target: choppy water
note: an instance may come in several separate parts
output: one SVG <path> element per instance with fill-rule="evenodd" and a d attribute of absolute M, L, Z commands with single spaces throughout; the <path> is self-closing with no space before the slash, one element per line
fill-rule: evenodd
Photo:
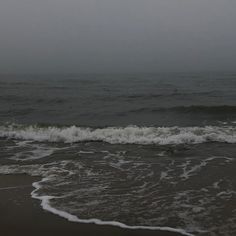
<path fill-rule="evenodd" d="M 15 76 L 0 76 L 0 174 L 25 173 L 42 176 L 42 181 L 34 184 L 35 188 L 32 196 L 41 200 L 44 208 L 55 213 L 74 221 L 93 222 L 100 224 L 113 224 L 123 227 L 148 227 L 152 229 L 164 229 L 180 231 L 184 234 L 203 235 L 236 235 L 236 180 L 235 175 L 236 161 L 236 74 L 198 74 L 119 75 Z"/>

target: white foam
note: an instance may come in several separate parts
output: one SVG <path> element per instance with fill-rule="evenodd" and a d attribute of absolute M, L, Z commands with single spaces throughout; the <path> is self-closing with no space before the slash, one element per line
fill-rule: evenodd
<path fill-rule="evenodd" d="M 56 149 L 56 148 L 49 148 L 33 145 L 31 146 L 36 149 L 29 151 L 24 151 L 16 153 L 14 157 L 8 158 L 12 160 L 23 161 L 35 160 L 47 157 L 53 154 Z"/>
<path fill-rule="evenodd" d="M 195 127 L 144 127 L 130 126 L 122 128 L 116 127 L 104 128 L 98 129 L 84 128 L 73 126 L 65 128 L 50 127 L 42 128 L 35 126 L 28 126 L 26 127 L 18 125 L 12 125 L 10 126 L 0 126 L 0 137 L 5 138 L 24 140 L 42 141 L 43 142 L 47 141 L 52 142 L 63 142 L 68 143 L 90 141 L 102 141 L 114 144 L 158 144 L 162 145 L 173 144 L 194 144 L 208 142 L 217 142 L 236 143 L 236 127 L 228 126 L 221 127 L 217 126 Z"/>
<path fill-rule="evenodd" d="M 218 181 L 213 183 L 213 188 L 218 189 L 220 189 L 219 183 L 220 184 L 222 180 L 221 179 Z"/>
<path fill-rule="evenodd" d="M 51 200 L 57 197 L 51 196 L 40 196 L 36 193 L 41 187 L 40 183 L 50 180 L 47 178 L 43 178 L 41 181 L 33 183 L 33 187 L 36 189 L 31 193 L 32 198 L 38 199 L 41 200 L 41 205 L 43 209 L 66 219 L 69 221 L 74 222 L 91 224 L 102 225 L 109 225 L 127 229 L 131 229 L 135 230 L 139 229 L 142 230 L 156 230 L 174 232 L 179 233 L 183 235 L 189 236 L 193 236 L 194 235 L 187 232 L 182 229 L 177 229 L 169 227 L 149 226 L 133 226 L 127 225 L 123 223 L 115 221 L 105 221 L 98 219 L 94 218 L 90 219 L 81 219 L 76 216 L 64 211 L 53 208 L 50 204 L 50 200 Z"/>
<path fill-rule="evenodd" d="M 167 179 L 167 180 L 171 178 L 172 177 L 168 176 L 169 171 L 162 171 L 160 176 L 160 180 Z"/>
<path fill-rule="evenodd" d="M 191 163 L 188 161 L 186 165 L 183 166 L 183 174 L 179 176 L 182 178 L 187 179 L 198 171 L 202 169 L 201 168 L 207 165 L 207 163 L 208 162 L 204 161 L 197 165 L 195 165 L 188 170 L 187 171 L 187 166 Z"/>
<path fill-rule="evenodd" d="M 236 191 L 233 191 L 229 190 L 227 191 L 223 191 L 217 194 L 217 196 L 229 196 L 236 195 Z"/>
<path fill-rule="evenodd" d="M 179 176 L 182 178 L 187 179 L 198 172 L 199 171 L 204 167 L 211 161 L 215 160 L 216 159 L 224 159 L 225 162 L 228 163 L 233 161 L 233 158 L 222 156 L 213 156 L 203 160 L 202 160 L 200 164 L 198 164 L 194 165 L 188 169 L 186 168 L 191 165 L 191 161 L 189 160 L 185 163 L 179 166 L 179 167 L 183 167 L 183 173 Z"/>

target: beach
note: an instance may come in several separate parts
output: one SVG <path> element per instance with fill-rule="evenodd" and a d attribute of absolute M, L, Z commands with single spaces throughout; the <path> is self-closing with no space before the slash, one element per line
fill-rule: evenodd
<path fill-rule="evenodd" d="M 41 179 L 23 174 L 21 175 L 0 175 L 0 234 L 6 236 L 25 235 L 56 235 L 60 236 L 67 235 L 83 235 L 92 236 L 98 235 L 127 236 L 144 235 L 149 236 L 153 235 L 158 236 L 177 236 L 182 234 L 162 231 L 142 230 L 132 230 L 109 226 L 100 226 L 93 224 L 89 224 L 73 223 L 51 213 L 44 211 L 40 206 L 40 200 L 32 199 L 30 194 L 33 190 L 32 183 Z"/>
<path fill-rule="evenodd" d="M 180 1 L 166 0 L 129 1 L 93 0 L 60 0 L 40 1 L 12 0 L 0 2 L 0 184 L 0 236 L 179 236 L 236 236 L 236 33 L 235 29 L 236 15 L 236 1 L 206 0 L 184 0 Z"/>

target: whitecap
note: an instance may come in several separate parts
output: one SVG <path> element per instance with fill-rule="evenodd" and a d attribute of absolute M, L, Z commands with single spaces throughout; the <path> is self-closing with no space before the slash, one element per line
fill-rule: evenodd
<path fill-rule="evenodd" d="M 221 127 L 219 126 L 191 127 L 139 127 L 135 126 L 121 127 L 111 127 L 95 129 L 89 128 L 85 128 L 74 126 L 61 128 L 55 127 L 50 127 L 44 128 L 36 126 L 31 126 L 9 125 L 7 126 L 0 126 L 0 137 L 3 138 L 38 141 L 41 142 L 61 142 L 68 143 L 92 141 L 101 141 L 113 144 L 141 144 L 145 145 L 152 144 L 166 145 L 173 144 L 171 145 L 184 144 L 195 144 L 209 142 L 215 142 L 236 143 L 236 127 L 228 126 Z"/>

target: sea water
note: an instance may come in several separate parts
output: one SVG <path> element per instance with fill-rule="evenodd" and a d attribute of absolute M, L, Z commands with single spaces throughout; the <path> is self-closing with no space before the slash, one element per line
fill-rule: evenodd
<path fill-rule="evenodd" d="M 132 229 L 143 228 L 154 230 L 158 229 L 179 232 L 185 235 L 236 235 L 236 180 L 235 176 L 236 156 L 236 74 L 230 73 L 168 73 L 164 74 L 94 74 L 72 75 L 0 75 L 0 174 L 26 173 L 33 176 L 41 176 L 41 181 L 33 184 L 32 197 L 39 199 L 43 208 L 71 221 L 87 223 L 106 224 Z"/>

